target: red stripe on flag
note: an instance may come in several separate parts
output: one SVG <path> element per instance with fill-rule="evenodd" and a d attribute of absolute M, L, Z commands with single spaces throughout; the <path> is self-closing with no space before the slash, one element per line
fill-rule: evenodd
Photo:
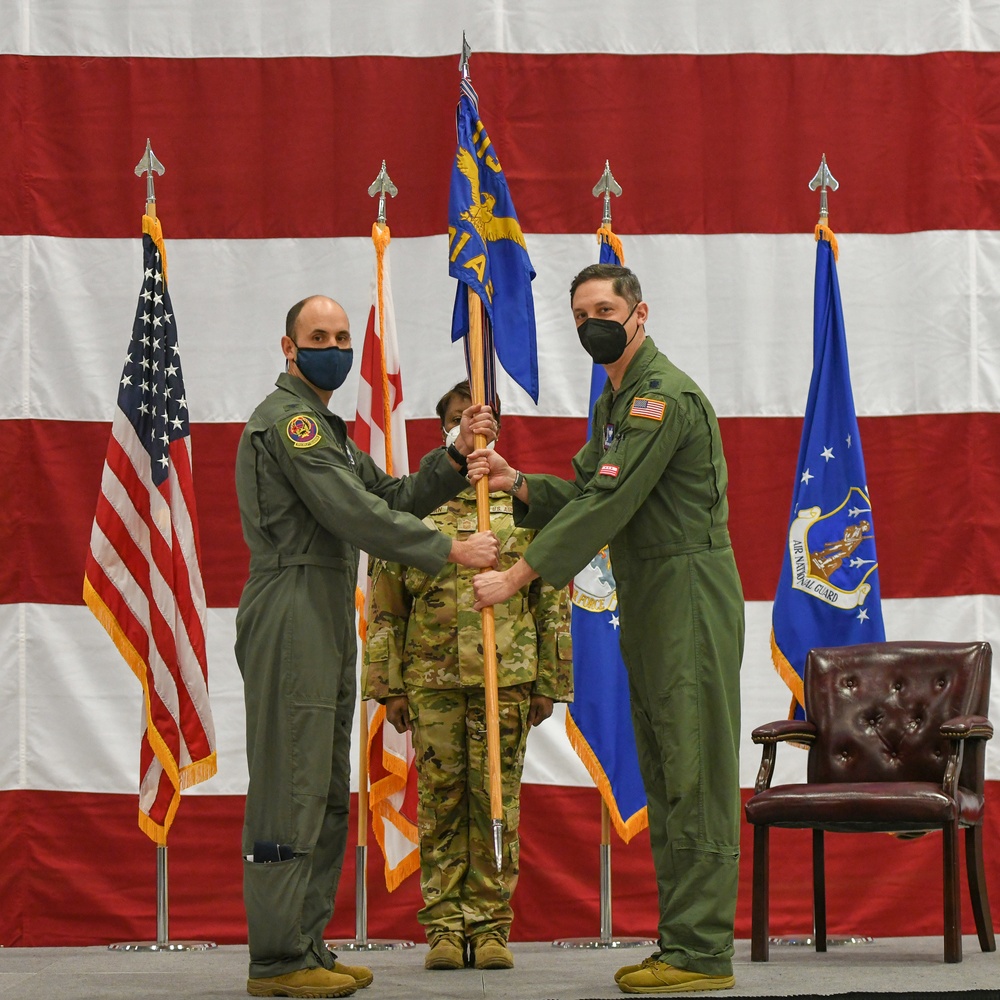
<path fill-rule="evenodd" d="M 806 184 L 823 150 L 844 184 L 835 197 L 839 230 L 889 233 L 941 229 L 1000 229 L 1000 146 L 993 140 L 1000 125 L 1000 52 L 950 52 L 908 56 L 801 54 L 642 55 L 476 53 L 475 73 L 525 232 L 580 233 L 593 231 L 594 134 L 614 153 L 614 175 L 627 192 L 669 192 L 669 197 L 631 197 L 614 206 L 617 233 L 799 233 L 818 207 Z M 4 56 L 0 68 L 0 135 L 32 138 L 0 160 L 0 189 L 22 193 L 0 202 L 0 234 L 133 237 L 134 203 L 121 195 L 121 164 L 132 164 L 155 120 L 157 156 L 170 168 L 171 200 L 186 209 L 174 221 L 176 238 L 328 238 L 332 218 L 340 236 L 368 236 L 372 204 L 356 194 L 368 188 L 372 166 L 384 157 L 387 128 L 397 149 L 421 150 L 391 163 L 400 195 L 391 205 L 394 236 L 420 236 L 444 232 L 448 192 L 439 168 L 454 152 L 455 58 L 352 57 L 326 58 L 89 58 Z M 67 156 L 71 150 L 78 185 L 65 184 Z M 608 115 L 608 94 L 630 94 Z M 344 136 L 350 136 L 351 156 L 343 156 Z"/>
<path fill-rule="evenodd" d="M 1000 439 L 1000 414 L 979 412 L 863 418 L 859 421 L 878 528 L 881 584 L 883 598 L 935 597 L 1000 592 L 1000 465 L 982 461 Z M 6 603 L 78 604 L 80 579 L 90 535 L 91 519 L 84 504 L 64 504 L 57 519 L 38 497 L 87 495 L 100 477 L 99 442 L 107 436 L 107 424 L 50 421 L 7 421 L 0 449 L 10 455 L 30 454 L 31 460 L 14 464 L 19 474 L 9 482 L 4 518 L 0 520 L 0 547 L 9 556 L 0 562 L 0 600 Z M 730 474 L 730 528 L 747 599 L 773 600 L 783 548 L 801 428 L 801 418 L 721 418 L 720 423 Z M 196 493 L 206 526 L 204 568 L 209 606 L 236 607 L 246 576 L 247 560 L 233 484 L 235 453 L 241 425 L 195 425 L 198 440 Z M 517 467 L 569 476 L 569 460 L 586 434 L 582 418 L 534 418 L 510 415 L 504 417 L 502 451 Z M 407 422 L 410 451 L 416 457 L 440 445 L 440 425 L 434 418 Z M 913 539 L 934 539 L 934 559 Z M 942 525 L 962 525 L 962 531 L 941 531 Z"/>

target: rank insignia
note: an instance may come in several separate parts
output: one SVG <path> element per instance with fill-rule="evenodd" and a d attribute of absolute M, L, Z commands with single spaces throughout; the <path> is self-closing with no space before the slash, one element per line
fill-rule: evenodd
<path fill-rule="evenodd" d="M 318 425 L 314 419 L 304 414 L 299 414 L 290 419 L 286 428 L 286 435 L 296 448 L 310 448 L 321 441 Z"/>
<path fill-rule="evenodd" d="M 636 397 L 633 401 L 629 413 L 630 416 L 642 417 L 658 421 L 662 421 L 664 414 L 666 405 L 664 401 L 640 397 Z"/>
<path fill-rule="evenodd" d="M 599 470 L 599 474 L 609 476 L 614 478 L 618 476 L 620 471 L 620 467 L 616 465 L 608 463 L 604 463 Z"/>

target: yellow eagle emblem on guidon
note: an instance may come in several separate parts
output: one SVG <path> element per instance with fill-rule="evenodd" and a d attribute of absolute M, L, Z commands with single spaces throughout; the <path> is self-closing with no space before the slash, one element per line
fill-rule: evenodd
<path fill-rule="evenodd" d="M 793 589 L 806 593 L 834 607 L 850 609 L 863 605 L 871 589 L 868 578 L 877 568 L 877 560 L 863 558 L 865 554 L 875 554 L 873 549 L 868 553 L 856 551 L 866 542 L 873 540 L 870 501 L 866 494 L 857 487 L 851 487 L 845 500 L 835 509 L 826 514 L 817 506 L 800 510 L 789 527 L 788 539 Z M 810 543 L 810 531 L 815 531 L 828 540 Z M 836 584 L 830 579 L 838 572 Z M 845 584 L 855 584 L 851 589 L 846 589 Z M 846 507 L 853 497 L 854 506 Z"/>
<path fill-rule="evenodd" d="M 496 203 L 495 195 L 481 193 L 477 160 L 473 153 L 464 148 L 459 148 L 456 159 L 458 168 L 470 183 L 470 208 L 460 213 L 460 218 L 472 225 L 483 240 L 494 241 L 501 239 L 511 239 L 527 250 L 523 234 L 517 219 L 512 217 L 494 216 L 493 209 Z"/>
<path fill-rule="evenodd" d="M 321 439 L 317 422 L 309 416 L 304 414 L 300 414 L 291 418 L 286 427 L 286 435 L 295 448 L 309 448 L 319 443 Z"/>

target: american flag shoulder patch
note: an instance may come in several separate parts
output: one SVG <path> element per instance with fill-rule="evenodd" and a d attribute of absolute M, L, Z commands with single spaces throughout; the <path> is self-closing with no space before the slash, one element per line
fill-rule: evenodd
<path fill-rule="evenodd" d="M 664 401 L 641 397 L 636 397 L 633 401 L 629 413 L 630 416 L 642 417 L 658 421 L 662 421 L 664 414 L 666 405 Z"/>

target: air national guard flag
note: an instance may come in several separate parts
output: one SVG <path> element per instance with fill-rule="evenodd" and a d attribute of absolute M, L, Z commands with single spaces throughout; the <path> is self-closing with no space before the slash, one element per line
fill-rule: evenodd
<path fill-rule="evenodd" d="M 629 685 L 619 645 L 616 588 L 607 546 L 574 578 L 571 627 L 574 651 L 575 699 L 567 711 L 567 737 L 598 788 L 617 832 L 626 842 L 648 825 L 646 799 L 639 769 L 630 709 Z M 623 253 L 619 239 L 607 228 L 599 229 L 600 263 L 623 264 Z M 607 380 L 603 366 L 593 365 L 589 410 L 591 414 Z"/>
<path fill-rule="evenodd" d="M 772 613 L 772 658 L 777 670 L 794 695 L 794 714 L 802 716 L 804 667 L 807 653 L 812 647 L 849 645 L 885 639 L 880 599 L 875 528 L 851 386 L 845 332 L 832 233 L 824 225 L 817 228 L 817 253 L 815 274 L 813 368 L 806 409 L 782 569 Z"/>
<path fill-rule="evenodd" d="M 531 283 L 535 275 L 498 156 L 479 117 L 478 98 L 468 78 L 462 80 L 457 112 L 457 150 L 452 172 L 449 201 L 449 275 L 459 280 L 453 314 L 452 341 L 468 335 L 469 323 L 467 286 L 475 291 L 483 303 L 487 320 L 484 328 L 491 327 L 497 357 L 506 372 L 538 403 L 538 373 L 534 309 Z M 487 371 L 487 401 L 495 397 L 494 382 Z M 484 351 L 488 366 L 492 359 L 492 349 Z"/>

